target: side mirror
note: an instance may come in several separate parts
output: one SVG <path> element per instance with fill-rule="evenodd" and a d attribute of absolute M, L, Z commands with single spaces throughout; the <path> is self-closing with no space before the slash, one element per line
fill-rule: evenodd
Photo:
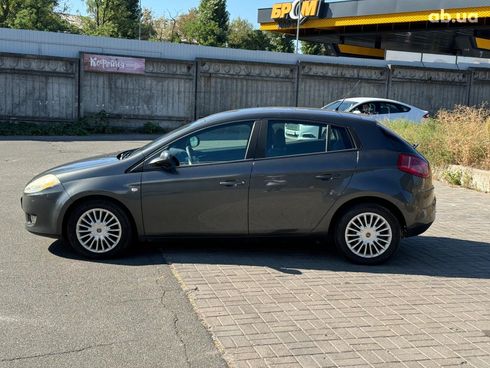
<path fill-rule="evenodd" d="M 152 159 L 149 164 L 152 166 L 160 167 L 166 170 L 171 171 L 175 169 L 179 164 L 179 163 L 176 157 L 171 154 L 168 150 L 166 150 L 161 153 L 159 157 Z"/>
<path fill-rule="evenodd" d="M 190 138 L 189 141 L 191 148 L 195 148 L 199 146 L 200 144 L 200 138 L 196 136 L 194 136 Z"/>

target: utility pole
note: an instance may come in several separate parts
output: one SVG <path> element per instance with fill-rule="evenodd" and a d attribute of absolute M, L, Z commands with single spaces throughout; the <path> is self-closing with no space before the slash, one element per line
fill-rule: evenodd
<path fill-rule="evenodd" d="M 296 54 L 299 54 L 299 39 L 300 27 L 302 15 L 302 1 L 304 0 L 300 0 L 298 6 L 299 7 L 298 12 L 297 26 L 296 37 Z"/>
<path fill-rule="evenodd" d="M 138 36 L 138 40 L 141 40 L 141 31 L 142 15 L 142 11 L 141 0 L 139 0 L 139 21 Z"/>

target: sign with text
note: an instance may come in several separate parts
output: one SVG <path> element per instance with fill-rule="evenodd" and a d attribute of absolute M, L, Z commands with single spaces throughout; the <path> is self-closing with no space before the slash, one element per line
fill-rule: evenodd
<path fill-rule="evenodd" d="M 115 56 L 88 54 L 83 54 L 83 61 L 84 71 L 95 72 L 123 73 L 130 74 L 145 74 L 145 59 L 141 58 L 135 58 Z"/>
<path fill-rule="evenodd" d="M 319 17 L 319 14 L 322 3 L 320 0 L 296 0 L 292 2 L 277 3 L 273 5 L 271 18 L 277 21 L 282 21 L 284 20 L 295 21 L 299 19 L 305 21 L 309 18 L 315 18 Z"/>

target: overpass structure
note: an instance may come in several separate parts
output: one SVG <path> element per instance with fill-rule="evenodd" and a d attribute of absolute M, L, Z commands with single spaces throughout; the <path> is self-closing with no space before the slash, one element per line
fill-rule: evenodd
<path fill-rule="evenodd" d="M 261 30 L 281 33 L 290 36 L 296 36 L 300 5 L 301 11 L 299 31 L 300 40 L 324 43 L 328 52 L 332 56 L 353 56 L 383 59 L 387 50 L 456 55 L 462 56 L 490 58 L 490 0 L 354 0 L 339 2 L 330 2 L 323 0 L 296 0 L 291 2 L 282 2 L 274 4 L 272 8 L 258 10 L 258 20 Z"/>

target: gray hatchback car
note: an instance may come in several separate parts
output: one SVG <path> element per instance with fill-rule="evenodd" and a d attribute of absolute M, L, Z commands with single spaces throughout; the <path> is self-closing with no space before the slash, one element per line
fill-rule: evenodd
<path fill-rule="evenodd" d="M 186 237 L 315 235 L 334 242 L 343 254 L 354 263 L 375 264 L 385 261 L 396 252 L 401 238 L 423 233 L 434 221 L 436 203 L 429 162 L 411 146 L 392 132 L 375 122 L 352 115 L 313 109 L 283 108 L 256 108 L 219 113 L 179 128 L 138 149 L 83 160 L 51 169 L 37 176 L 26 186 L 22 198 L 27 230 L 35 234 L 64 239 L 79 253 L 92 258 L 106 258 L 118 255 L 136 240 L 149 240 L 157 238 Z"/>

